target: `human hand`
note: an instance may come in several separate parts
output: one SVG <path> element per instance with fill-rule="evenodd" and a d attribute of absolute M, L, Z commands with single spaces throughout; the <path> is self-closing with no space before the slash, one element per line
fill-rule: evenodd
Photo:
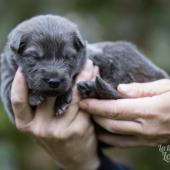
<path fill-rule="evenodd" d="M 49 98 L 36 108 L 34 113 L 28 104 L 28 94 L 26 83 L 22 74 L 18 69 L 12 85 L 11 95 L 12 107 L 14 112 L 15 118 L 16 127 L 21 131 L 29 134 L 33 136 L 38 142 L 52 157 L 58 164 L 62 168 L 68 170 L 73 170 L 77 169 L 82 170 L 95 170 L 99 166 L 99 162 L 97 152 L 97 145 L 96 138 L 94 133 L 94 129 L 87 114 L 79 110 L 78 104 L 79 98 L 76 88 L 74 88 L 73 93 L 73 97 L 72 102 L 68 110 L 62 116 L 56 117 L 54 113 L 54 106 L 55 98 Z M 92 62 L 88 61 L 84 69 L 78 77 L 77 81 L 87 80 L 91 80 L 95 75 L 97 71 L 97 68 L 93 66 Z"/>
<path fill-rule="evenodd" d="M 90 99 L 84 100 L 80 102 L 79 107 L 92 114 L 95 121 L 101 126 L 113 134 L 100 134 L 99 137 L 100 140 L 110 145 L 121 147 L 136 146 L 153 146 L 157 145 L 161 143 L 168 143 L 170 140 L 170 84 L 170 80 L 166 79 L 147 83 L 133 83 L 125 85 L 119 85 L 118 88 L 119 92 L 131 98 L 128 99 L 112 100 L 104 100 Z"/>

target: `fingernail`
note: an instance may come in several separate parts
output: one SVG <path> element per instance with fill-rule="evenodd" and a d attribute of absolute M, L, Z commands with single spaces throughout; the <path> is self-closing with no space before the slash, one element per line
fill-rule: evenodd
<path fill-rule="evenodd" d="M 84 109 L 88 107 L 86 106 L 88 106 L 86 102 L 84 102 L 80 101 L 79 104 L 80 108 Z"/>
<path fill-rule="evenodd" d="M 119 84 L 118 86 L 118 90 L 124 92 L 128 92 L 130 90 L 130 86 L 127 84 Z"/>

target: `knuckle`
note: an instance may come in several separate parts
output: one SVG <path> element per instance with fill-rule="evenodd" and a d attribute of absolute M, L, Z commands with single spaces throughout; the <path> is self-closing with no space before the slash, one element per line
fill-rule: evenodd
<path fill-rule="evenodd" d="M 110 130 L 113 134 L 114 133 L 116 132 L 115 128 L 116 130 L 116 123 L 115 125 L 114 121 L 110 121 L 110 123 L 108 125 L 109 132 Z"/>
<path fill-rule="evenodd" d="M 129 84 L 131 88 L 131 89 L 138 90 L 139 88 L 139 83 L 133 82 Z"/>
<path fill-rule="evenodd" d="M 17 121 L 16 120 L 15 126 L 16 124 L 16 128 L 20 131 L 24 133 L 30 133 L 31 131 L 29 126 L 28 125 L 24 125 L 21 123 Z"/>
<path fill-rule="evenodd" d="M 74 131 L 74 135 L 79 137 L 83 137 L 85 135 L 85 131 L 81 128 L 82 129 L 78 129 Z"/>
<path fill-rule="evenodd" d="M 153 130 L 152 132 L 150 128 L 149 130 L 145 131 L 144 134 L 146 137 L 150 137 L 153 136 Z"/>
<path fill-rule="evenodd" d="M 118 111 L 118 103 L 116 104 L 117 103 L 111 105 L 111 109 L 113 113 L 117 113 Z"/>
<path fill-rule="evenodd" d="M 35 126 L 37 127 L 32 128 L 31 132 L 33 133 L 31 134 L 38 138 L 47 138 L 48 137 L 46 133 L 46 131 L 44 131 L 44 129 L 39 126 Z"/>
<path fill-rule="evenodd" d="M 142 97 L 143 96 L 144 97 L 150 95 L 148 96 L 152 96 L 154 94 L 153 90 L 149 88 L 149 87 L 144 84 L 142 85 L 138 83 L 131 83 L 131 87 L 134 91 L 134 94 L 138 95 Z"/>
<path fill-rule="evenodd" d="M 23 105 L 24 101 L 21 97 L 18 97 L 14 96 L 16 97 L 12 96 L 11 99 L 11 104 L 16 107 L 19 106 Z"/>
<path fill-rule="evenodd" d="M 159 117 L 160 123 L 166 127 L 166 126 L 169 127 L 170 123 L 170 115 L 163 115 L 165 114 L 161 115 L 163 114 L 159 115 Z"/>
<path fill-rule="evenodd" d="M 156 129 L 155 129 L 151 127 L 149 127 L 147 131 L 146 129 L 144 132 L 144 136 L 146 136 L 148 138 L 155 138 L 153 137 L 157 136 L 157 132 Z"/>
<path fill-rule="evenodd" d="M 107 113 L 106 114 L 112 118 L 118 118 L 120 113 L 120 107 L 121 107 L 119 103 L 117 101 L 116 103 L 111 105 L 111 107 Z"/>
<path fill-rule="evenodd" d="M 52 136 L 56 136 L 54 137 L 59 141 L 65 142 L 63 141 L 65 141 L 70 137 L 68 136 L 64 133 L 58 132 L 56 133 Z"/>
<path fill-rule="evenodd" d="M 24 129 L 22 125 L 18 122 L 16 120 L 15 126 L 16 124 L 16 128 L 20 131 L 24 131 Z"/>
<path fill-rule="evenodd" d="M 64 131 L 60 129 L 56 129 L 58 130 L 53 131 L 55 130 L 50 130 L 52 131 L 48 134 L 52 134 L 50 136 L 51 138 L 55 138 L 55 140 L 63 142 L 69 138 L 69 135 Z"/>
<path fill-rule="evenodd" d="M 170 92 L 165 98 L 164 96 L 164 100 L 162 97 L 158 97 L 156 96 L 152 98 L 155 99 L 155 103 L 154 101 L 155 104 L 154 111 L 158 113 L 160 115 L 162 113 L 168 113 L 169 116 L 169 114 L 170 106 L 168 102 L 167 102 L 170 98 L 169 99 L 170 96 Z M 167 97 L 169 98 L 166 98 Z"/>
<path fill-rule="evenodd" d="M 145 119 L 150 120 L 157 120 L 158 116 L 156 113 L 148 112 L 146 112 L 145 115 Z"/>
<path fill-rule="evenodd" d="M 136 88 L 137 85 L 138 87 L 138 83 L 134 82 L 130 83 L 131 87 Z"/>
<path fill-rule="evenodd" d="M 85 128 L 82 126 L 75 126 L 73 134 L 78 137 L 81 137 L 85 136 L 86 132 L 87 132 L 87 128 Z"/>
<path fill-rule="evenodd" d="M 147 89 L 140 85 L 138 84 L 140 83 L 132 83 L 132 89 L 134 89 L 135 93 L 141 96 L 145 96 L 148 92 L 147 93 Z"/>

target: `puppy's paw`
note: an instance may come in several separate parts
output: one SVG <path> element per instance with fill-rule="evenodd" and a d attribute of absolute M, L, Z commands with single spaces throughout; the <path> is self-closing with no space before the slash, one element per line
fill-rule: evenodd
<path fill-rule="evenodd" d="M 44 97 L 40 96 L 38 96 L 30 95 L 29 98 L 29 103 L 31 106 L 35 106 L 39 105 L 44 101 Z"/>
<path fill-rule="evenodd" d="M 89 98 L 96 97 L 95 82 L 91 81 L 81 81 L 83 82 L 79 82 L 77 85 L 77 87 L 82 98 Z"/>
<path fill-rule="evenodd" d="M 57 98 L 55 104 L 55 110 L 56 116 L 63 115 L 61 114 L 65 113 L 69 106 L 71 102 L 72 98 L 72 93 L 70 92 L 66 94 L 60 98 Z"/>
<path fill-rule="evenodd" d="M 69 106 L 69 104 L 66 104 L 61 106 L 57 108 L 56 109 L 56 116 L 59 116 L 65 113 Z"/>

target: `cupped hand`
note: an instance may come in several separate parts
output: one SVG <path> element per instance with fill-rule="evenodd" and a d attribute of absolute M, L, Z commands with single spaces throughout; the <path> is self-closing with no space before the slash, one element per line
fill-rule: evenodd
<path fill-rule="evenodd" d="M 121 147 L 136 146 L 154 146 L 163 143 L 170 143 L 170 80 L 164 79 L 148 83 L 139 83 L 123 84 L 118 86 L 118 90 L 123 94 L 129 97 L 128 99 L 110 100 L 106 100 L 88 99 L 84 100 L 79 103 L 80 108 L 92 114 L 95 121 L 101 126 L 112 134 L 105 133 L 99 134 L 99 139 L 104 142 L 110 145 Z"/>
<path fill-rule="evenodd" d="M 87 114 L 79 110 L 78 103 L 80 99 L 77 91 L 74 87 L 73 93 L 73 97 L 72 102 L 68 110 L 61 116 L 57 117 L 54 113 L 54 104 L 55 98 L 49 98 L 45 101 L 33 111 L 28 104 L 28 93 L 27 86 L 22 73 L 18 70 L 16 74 L 12 85 L 11 96 L 11 101 L 15 117 L 16 127 L 21 131 L 29 134 L 33 136 L 38 142 L 52 157 L 58 164 L 62 168 L 68 170 L 73 170 L 77 169 L 84 170 L 95 170 L 99 166 L 99 162 L 97 154 L 97 145 L 96 138 L 94 133 L 94 129 Z M 91 80 L 97 72 L 97 67 L 94 67 L 90 59 L 86 64 L 84 69 L 78 77 L 77 81 Z"/>

